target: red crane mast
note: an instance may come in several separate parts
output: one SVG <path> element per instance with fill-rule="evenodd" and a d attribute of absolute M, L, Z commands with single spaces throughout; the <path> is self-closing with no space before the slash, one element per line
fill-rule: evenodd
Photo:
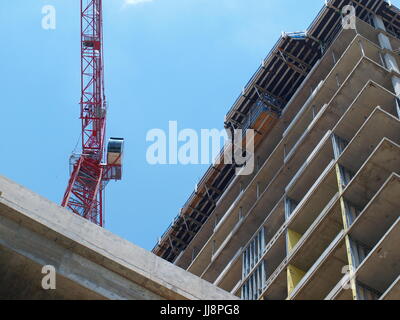
<path fill-rule="evenodd" d="M 82 124 L 82 153 L 76 157 L 72 156 L 72 164 L 71 176 L 62 202 L 62 206 L 100 226 L 104 227 L 104 189 L 109 180 L 120 180 L 122 176 L 122 157 L 124 140 L 119 138 L 111 138 L 108 145 L 107 159 L 105 159 L 105 142 L 107 107 L 104 89 L 103 40 L 103 23 L 102 0 L 81 0 L 81 84 L 80 117 Z"/>

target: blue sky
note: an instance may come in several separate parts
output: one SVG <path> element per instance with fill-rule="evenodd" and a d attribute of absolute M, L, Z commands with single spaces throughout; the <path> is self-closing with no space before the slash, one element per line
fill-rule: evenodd
<path fill-rule="evenodd" d="M 149 166 L 146 161 L 146 133 L 153 128 L 167 129 L 169 120 L 176 120 L 180 129 L 223 128 L 224 116 L 259 65 L 283 31 L 299 31 L 307 28 L 323 4 L 322 0 L 297 1 L 251 0 L 162 0 L 144 1 L 104 0 L 106 92 L 109 104 L 107 135 L 126 138 L 124 181 L 109 184 L 107 190 L 106 213 L 106 228 L 119 235 L 147 249 L 151 249 L 183 205 L 206 169 L 206 166 Z M 53 201 L 60 202 L 68 180 L 68 159 L 80 135 L 79 106 L 80 83 L 79 0 L 2 0 L 0 4 L 0 89 L 1 93 L 0 150 L 0 173 Z M 57 13 L 57 26 L 55 30 L 43 30 L 41 26 L 43 5 L 54 5 Z"/>

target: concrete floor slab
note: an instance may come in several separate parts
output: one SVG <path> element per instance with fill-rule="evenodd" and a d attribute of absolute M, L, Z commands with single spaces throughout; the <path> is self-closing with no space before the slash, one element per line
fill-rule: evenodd
<path fill-rule="evenodd" d="M 43 198 L 21 186 L 3 177 L 0 177 L 0 259 L 1 263 L 0 276 L 3 289 L 0 293 L 1 297 L 28 299 L 36 298 L 47 299 L 57 298 L 95 299 L 99 298 L 110 299 L 159 299 L 228 300 L 237 298 L 217 287 L 169 263 L 149 252 L 105 230 Z M 56 293 L 43 292 L 37 282 L 43 275 L 37 273 L 43 265 L 53 265 L 56 269 L 59 288 Z M 29 287 L 25 290 L 19 290 L 23 287 Z"/>

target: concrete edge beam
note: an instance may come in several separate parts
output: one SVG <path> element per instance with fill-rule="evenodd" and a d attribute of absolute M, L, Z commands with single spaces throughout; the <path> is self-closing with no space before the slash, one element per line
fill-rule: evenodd
<path fill-rule="evenodd" d="M 3 177 L 0 177 L 0 203 L 12 210 L 7 212 L 1 210 L 0 215 L 16 222 L 21 226 L 41 235 L 51 241 L 55 241 L 60 245 L 67 248 L 72 252 L 85 258 L 167 299 L 222 300 L 236 300 L 236 297 L 158 257 L 151 253 L 78 216 L 72 214 L 67 210 L 45 199 L 23 187 Z"/>

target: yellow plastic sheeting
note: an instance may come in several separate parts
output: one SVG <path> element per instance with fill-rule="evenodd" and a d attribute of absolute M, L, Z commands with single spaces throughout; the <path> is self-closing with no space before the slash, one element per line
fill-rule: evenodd
<path fill-rule="evenodd" d="M 294 250 L 293 249 L 299 241 L 301 239 L 302 235 L 292 230 L 288 229 L 287 234 L 287 240 L 288 250 L 290 251 Z"/>
<path fill-rule="evenodd" d="M 288 291 L 288 295 L 290 295 L 301 280 L 304 277 L 305 273 L 305 272 L 292 265 L 289 265 L 287 269 L 287 273 Z"/>

